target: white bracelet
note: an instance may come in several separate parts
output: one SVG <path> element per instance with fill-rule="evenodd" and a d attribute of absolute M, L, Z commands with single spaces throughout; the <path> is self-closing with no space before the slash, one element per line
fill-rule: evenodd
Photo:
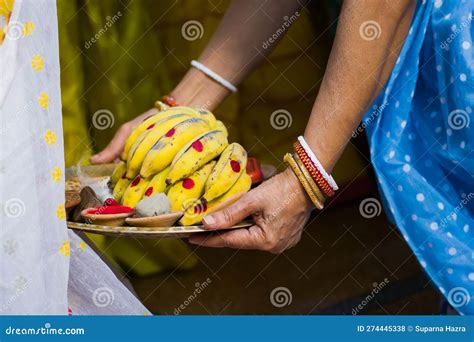
<path fill-rule="evenodd" d="M 298 136 L 298 140 L 303 148 L 306 152 L 312 161 L 321 173 L 323 177 L 329 184 L 334 191 L 336 191 L 339 189 L 335 181 L 332 176 L 328 174 L 324 168 L 305 140 L 303 136 Z"/>
<path fill-rule="evenodd" d="M 199 70 L 218 83 L 230 91 L 234 93 L 237 92 L 237 88 L 231 83 L 201 63 L 195 60 L 192 60 L 190 65 Z"/>

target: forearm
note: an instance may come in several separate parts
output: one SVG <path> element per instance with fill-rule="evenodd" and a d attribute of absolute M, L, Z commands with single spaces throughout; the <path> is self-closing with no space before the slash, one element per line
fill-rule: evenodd
<path fill-rule="evenodd" d="M 325 168 L 331 171 L 351 137 L 353 131 L 357 126 L 372 102 L 383 87 L 393 67 L 408 31 L 415 6 L 415 1 L 405 0 L 394 1 L 366 0 L 345 0 L 340 18 L 336 37 L 321 87 L 313 108 L 305 133 L 305 138 L 318 157 Z M 360 31 L 361 24 L 368 21 L 374 21 L 380 26 L 380 30 L 374 26 L 376 31 L 381 35 L 375 40 L 364 40 Z"/>
<path fill-rule="evenodd" d="M 275 34 L 278 29 L 282 27 L 285 16 L 299 15 L 298 11 L 304 1 L 292 0 L 271 0 L 263 2 L 256 0 L 233 0 L 215 33 L 199 58 L 199 61 L 235 85 L 239 84 L 254 68 L 260 64 L 271 51 L 282 34 L 267 48 L 262 48 L 262 44 Z M 214 108 L 228 95 L 229 91 L 196 69 L 191 68 L 179 84 L 171 94 L 176 99 L 178 103 L 198 107 Z"/>

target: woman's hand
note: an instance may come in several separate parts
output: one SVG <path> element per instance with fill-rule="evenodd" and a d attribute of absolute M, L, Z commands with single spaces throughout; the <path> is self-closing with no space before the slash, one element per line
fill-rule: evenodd
<path fill-rule="evenodd" d="M 158 113 L 159 109 L 153 108 L 138 116 L 132 120 L 127 122 L 121 126 L 115 134 L 113 138 L 110 142 L 102 151 L 95 155 L 91 157 L 91 163 L 94 164 L 110 163 L 121 156 L 126 141 L 132 130 L 146 118 L 154 114 Z"/>
<path fill-rule="evenodd" d="M 251 214 L 256 224 L 248 229 L 240 229 L 221 232 L 211 235 L 201 235 L 189 238 L 190 243 L 211 247 L 226 247 L 242 249 L 255 249 L 267 251 L 274 253 L 280 253 L 296 245 L 299 241 L 305 224 L 309 218 L 312 204 L 299 181 L 291 170 L 287 169 L 244 195 L 235 203 L 224 209 L 206 216 L 203 221 L 206 228 L 212 230 L 228 227 L 238 223 Z"/>

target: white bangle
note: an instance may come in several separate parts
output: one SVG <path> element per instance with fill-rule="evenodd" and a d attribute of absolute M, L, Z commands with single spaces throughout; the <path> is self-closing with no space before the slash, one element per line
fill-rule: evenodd
<path fill-rule="evenodd" d="M 237 92 L 237 89 L 233 84 L 226 80 L 221 76 L 210 69 L 201 63 L 195 60 L 192 60 L 190 65 L 199 70 L 206 75 L 230 91 L 234 93 Z"/>
<path fill-rule="evenodd" d="M 312 161 L 316 166 L 325 180 L 326 180 L 334 191 L 336 191 L 339 189 L 335 181 L 332 176 L 328 174 L 324 168 L 305 140 L 303 136 L 299 136 L 298 139 L 299 142 L 308 155 Z"/>

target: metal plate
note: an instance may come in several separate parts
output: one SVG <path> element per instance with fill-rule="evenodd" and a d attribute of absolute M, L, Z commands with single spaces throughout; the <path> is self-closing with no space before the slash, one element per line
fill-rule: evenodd
<path fill-rule="evenodd" d="M 210 233 L 210 231 L 204 229 L 202 225 L 194 226 L 184 226 L 162 227 L 142 227 L 120 226 L 108 226 L 79 223 L 68 221 L 67 224 L 68 228 L 79 231 L 103 235 L 116 236 L 143 238 L 150 238 L 173 237 L 184 238 L 197 233 Z M 230 228 L 226 228 L 218 231 L 243 228 L 247 228 L 253 225 L 253 222 L 249 221 L 244 221 Z"/>

